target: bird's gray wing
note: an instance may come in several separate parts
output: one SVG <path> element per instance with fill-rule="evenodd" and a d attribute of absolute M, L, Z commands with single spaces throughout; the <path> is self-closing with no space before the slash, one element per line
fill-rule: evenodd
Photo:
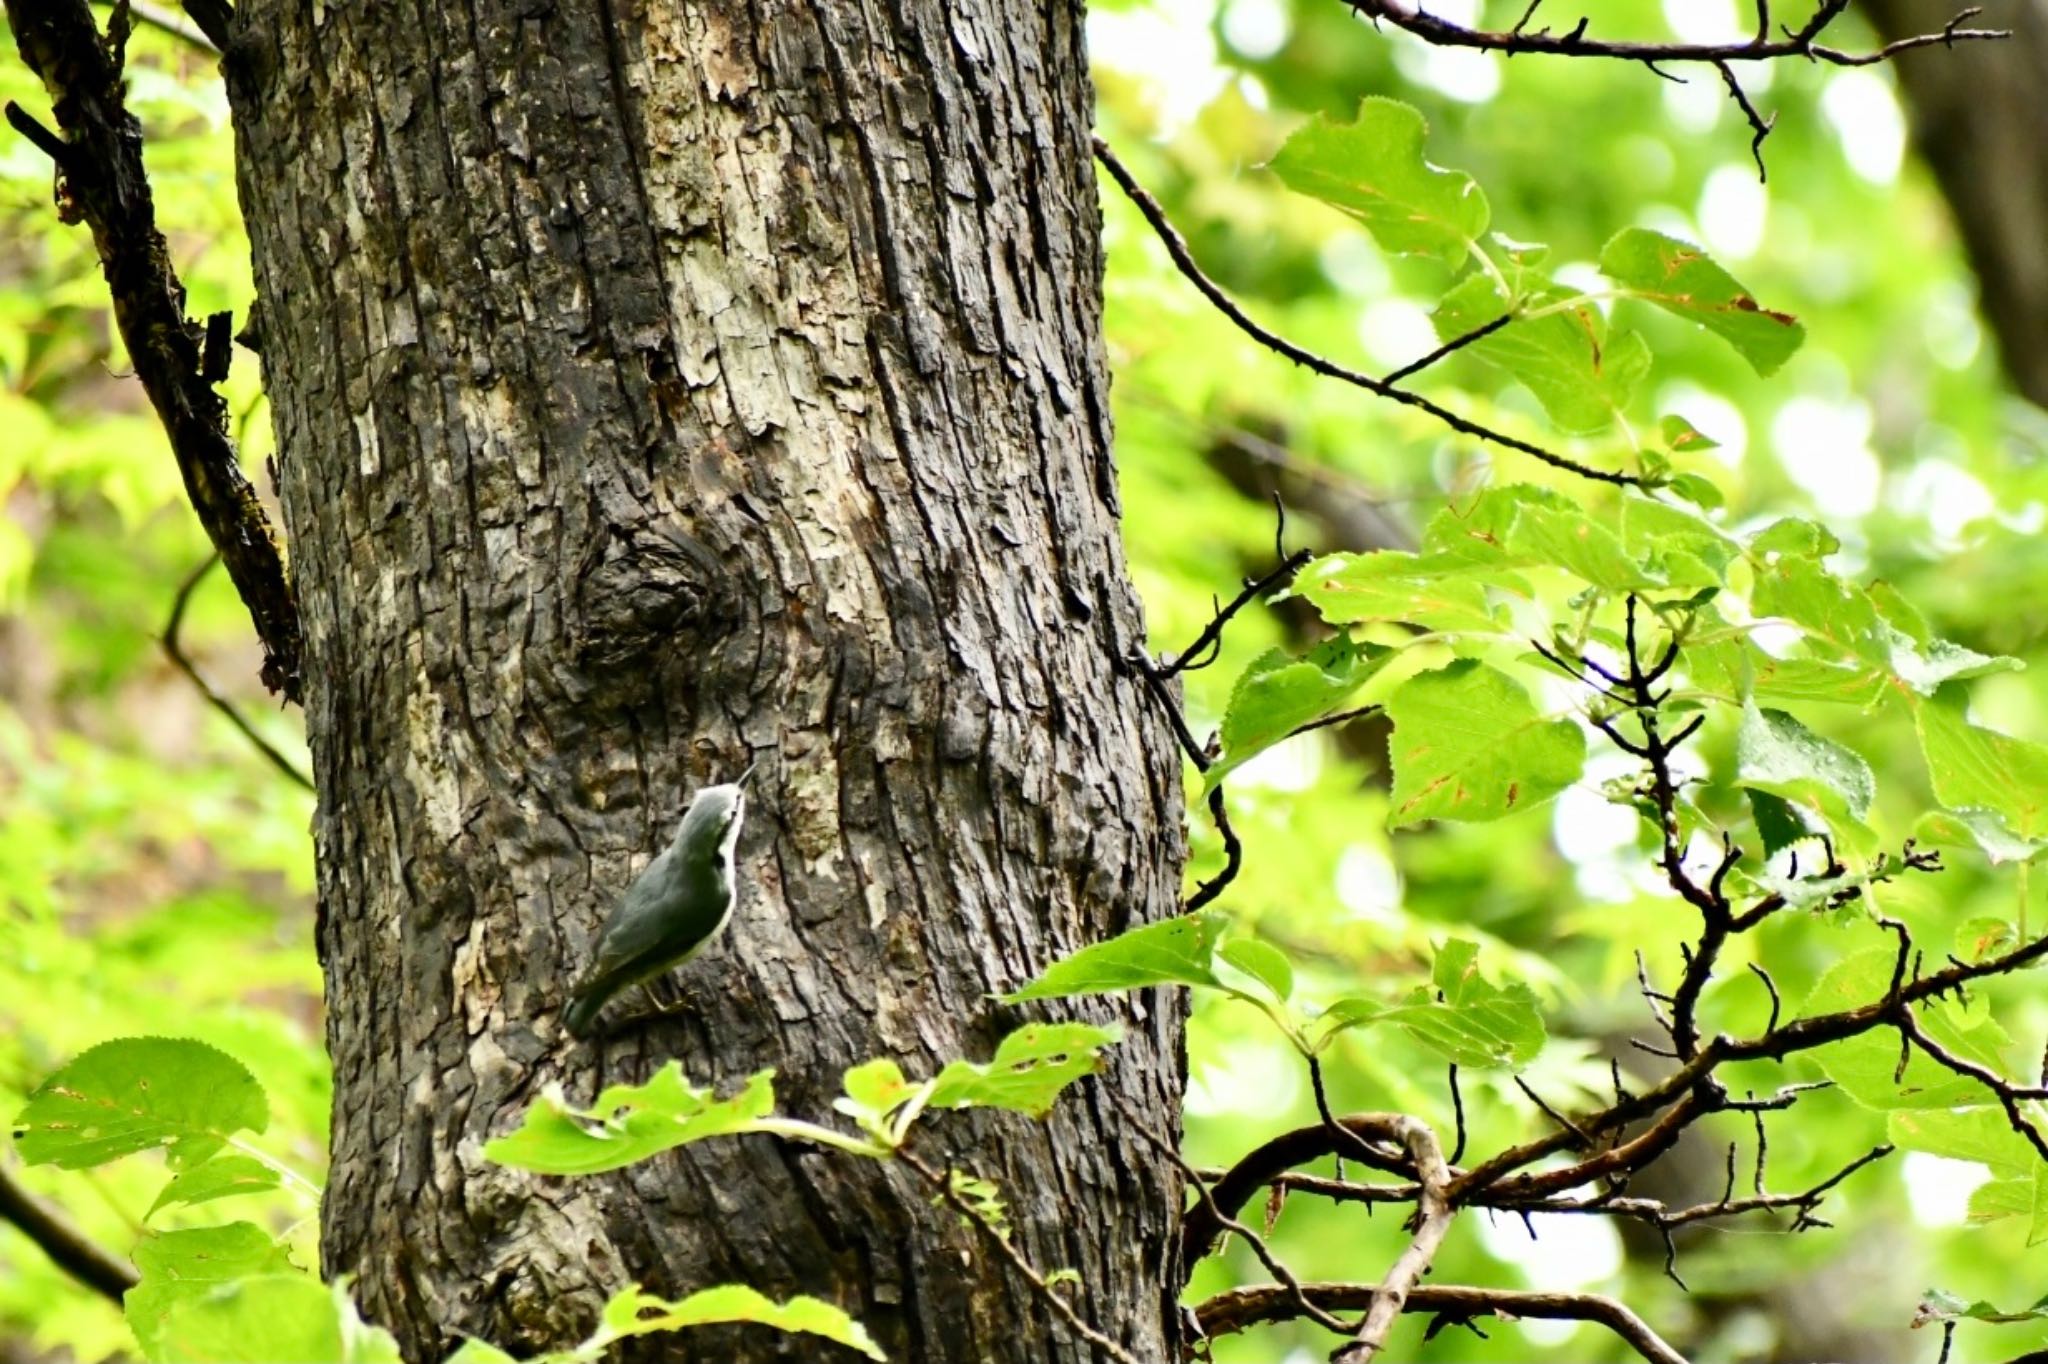
<path fill-rule="evenodd" d="M 673 859 L 667 849 L 649 865 L 626 892 L 608 918 L 599 938 L 599 952 L 576 989 L 579 994 L 602 982 L 632 975 L 637 966 L 659 950 L 670 927 L 661 911 L 663 898 L 675 894 L 671 886 Z"/>

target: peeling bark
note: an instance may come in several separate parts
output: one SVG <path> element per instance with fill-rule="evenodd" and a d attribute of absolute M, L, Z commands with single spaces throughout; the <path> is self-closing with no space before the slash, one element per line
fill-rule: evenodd
<path fill-rule="evenodd" d="M 632 1280 L 669 1295 L 728 1280 L 839 1301 L 899 1360 L 1073 1360 L 1091 1355 L 902 1171 L 758 1137 L 709 1142 L 604 1179 L 544 1180 L 486 1165 L 478 1151 L 554 1079 L 579 1100 L 678 1056 L 700 1084 L 774 1066 L 783 1109 L 821 1119 L 847 1065 L 890 1054 L 914 1074 L 988 1049 L 1025 1015 L 990 1002 L 1065 950 L 1174 911 L 1183 856 L 1179 765 L 1161 721 L 1119 666 L 1142 632 L 1118 545 L 1080 8 L 989 0 L 720 0 L 666 7 L 611 0 L 323 6 L 244 0 L 226 57 L 307 655 L 306 711 L 321 796 L 315 825 L 336 1101 L 322 1256 L 416 1360 L 439 1357 L 463 1331 L 521 1351 L 579 1339 L 606 1293 Z M 1002 1115 L 936 1117 L 922 1147 L 1002 1186 L 1021 1246 L 1040 1266 L 1080 1271 L 1079 1309 L 1143 1358 L 1170 1356 L 1176 1181 L 1123 1126 L 1103 1089 L 1177 1135 L 1181 1005 L 1150 996 L 1084 1011 L 1127 1024 L 1114 1064 L 1039 1123 Z M 589 1050 L 568 1043 L 555 1014 L 607 908 L 667 837 L 693 789 L 757 761 L 732 929 L 678 978 L 689 1012 Z M 720 1327 L 644 1346 L 648 1358 L 818 1359 L 819 1343 Z"/>

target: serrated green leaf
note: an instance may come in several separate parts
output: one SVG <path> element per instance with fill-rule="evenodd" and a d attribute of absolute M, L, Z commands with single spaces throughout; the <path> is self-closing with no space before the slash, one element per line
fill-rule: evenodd
<path fill-rule="evenodd" d="M 1280 950 L 1260 940 L 1248 938 L 1238 938 L 1225 943 L 1219 953 L 1223 960 L 1257 980 L 1271 991 L 1276 1000 L 1285 1003 L 1293 992 L 1293 966 Z"/>
<path fill-rule="evenodd" d="M 622 1290 L 605 1305 L 600 1330 L 586 1346 L 593 1354 L 619 1339 L 712 1324 L 754 1323 L 785 1332 L 815 1335 L 851 1348 L 874 1360 L 886 1360 L 886 1356 L 862 1326 L 840 1308 L 816 1298 L 800 1295 L 778 1303 L 746 1285 L 728 1284 L 700 1290 L 679 1301 L 662 1300 L 635 1286 Z"/>
<path fill-rule="evenodd" d="M 1810 730 L 1787 712 L 1760 708 L 1752 702 L 1745 703 L 1737 736 L 1737 780 L 1741 785 L 1798 803 L 1825 816 L 1843 809 L 1860 820 L 1875 797 L 1875 778 L 1867 762 L 1853 751 Z"/>
<path fill-rule="evenodd" d="M 1887 620 L 1882 627 L 1880 637 L 1887 647 L 1891 671 L 1912 690 L 1922 696 L 1933 696 L 1944 683 L 2024 668 L 2022 661 L 2011 657 L 1983 655 L 1946 640 L 1934 638 L 1921 643 L 1905 632 L 1894 629 Z"/>
<path fill-rule="evenodd" d="M 1121 1028 L 1068 1022 L 1028 1024 L 1004 1037 L 991 1061 L 984 1065 L 956 1059 L 941 1070 L 928 1106 L 940 1109 L 992 1107 L 1043 1117 L 1067 1085 L 1099 1069 L 1101 1050 L 1121 1040 Z"/>
<path fill-rule="evenodd" d="M 145 1221 L 163 1208 L 179 1205 L 192 1206 L 229 1197 L 264 1192 L 278 1187 L 281 1179 L 272 1168 L 251 1156 L 228 1153 L 219 1155 L 172 1176 L 144 1215 Z"/>
<path fill-rule="evenodd" d="M 167 1317 L 179 1304 L 200 1299 L 226 1283 L 260 1275 L 296 1273 L 287 1253 L 261 1227 L 245 1222 L 147 1235 L 137 1242 L 133 1257 L 140 1281 L 124 1296 L 124 1313 L 147 1359 L 162 1360 L 161 1335 Z"/>
<path fill-rule="evenodd" d="M 116 1039 L 88 1049 L 41 1084 L 16 1118 L 16 1146 L 25 1162 L 69 1169 L 89 1168 L 135 1152 L 160 1148 L 174 1168 L 187 1168 L 211 1157 L 239 1130 L 262 1132 L 269 1122 L 269 1104 L 261 1086 L 243 1064 L 213 1046 L 190 1039 L 144 1037 Z"/>
<path fill-rule="evenodd" d="M 1993 864 L 2031 861 L 2048 847 L 2048 839 L 2022 838 L 2012 833 L 2001 815 L 1991 810 L 1967 808 L 1930 811 L 1915 822 L 1913 836 L 1917 843 L 1933 848 L 1962 848 L 1980 852 Z"/>
<path fill-rule="evenodd" d="M 1761 790 L 1751 789 L 1746 793 L 1752 808 L 1754 822 L 1763 844 L 1764 855 L 1768 857 L 1812 835 L 1814 831 L 1808 827 L 1796 808 L 1782 798 Z"/>
<path fill-rule="evenodd" d="M 1804 329 L 1791 315 L 1762 308 L 1745 288 L 1697 247 L 1643 228 L 1629 228 L 1612 238 L 1601 253 L 1600 270 L 1636 296 L 1703 326 L 1729 341 L 1759 375 L 1769 376 L 1804 343 Z"/>
<path fill-rule="evenodd" d="M 1421 154 L 1427 124 L 1417 109 L 1390 99 L 1369 96 L 1362 104 L 1357 121 L 1339 125 L 1319 116 L 1293 134 L 1272 161 L 1271 168 L 1291 189 L 1331 204 L 1359 221 L 1385 251 L 1434 257 L 1457 269 L 1486 230 L 1491 215 L 1484 195 L 1470 176 L 1430 165 Z"/>
<path fill-rule="evenodd" d="M 1569 306 L 1534 317 L 1525 316 L 1465 347 L 1464 352 L 1504 371 L 1531 392 L 1560 431 L 1589 434 L 1606 429 L 1625 411 L 1651 366 L 1651 354 L 1640 336 L 1632 332 L 1612 333 L 1599 309 L 1574 291 L 1545 283 L 1513 306 L 1488 275 L 1474 273 L 1444 297 L 1432 317 L 1439 340 L 1447 342 L 1479 329 L 1511 310 L 1522 313 Z"/>
<path fill-rule="evenodd" d="M 1968 723 L 1961 694 L 1953 689 L 1914 707 L 1917 732 L 1935 796 L 1950 811 L 1968 811 L 1976 819 L 1988 812 L 2002 822 L 2006 836 L 2029 844 L 2048 837 L 2048 747 L 2011 737 Z"/>
<path fill-rule="evenodd" d="M 1329 556 L 1311 563 L 1296 578 L 1296 591 L 1314 605 L 1326 621 L 1335 625 L 1398 621 L 1438 633 L 1497 633 L 1503 628 L 1499 614 L 1487 604 L 1485 582 L 1468 572 L 1469 565 L 1441 556 L 1429 558 L 1401 551 L 1388 550 L 1364 554 Z"/>
<path fill-rule="evenodd" d="M 1102 942 L 1089 945 L 1053 964 L 1025 987 L 999 998 L 1005 1003 L 1082 994 L 1100 994 L 1150 986 L 1175 984 L 1217 986 L 1212 964 L 1216 945 L 1228 921 L 1219 914 L 1194 914 L 1142 926 Z"/>
<path fill-rule="evenodd" d="M 671 1060 L 644 1085 L 609 1085 L 588 1111 L 569 1107 L 558 1085 L 550 1085 L 527 1111 L 519 1128 L 485 1144 L 483 1155 L 496 1163 L 546 1174 L 588 1174 L 617 1169 L 681 1145 L 711 1137 L 760 1130 L 757 1122 L 770 1114 L 774 1104 L 771 1069 L 755 1073 L 739 1093 L 720 1101 L 711 1088 L 695 1088 L 684 1078 L 680 1061 Z"/>
<path fill-rule="evenodd" d="M 1576 780 L 1584 766 L 1584 734 L 1569 720 L 1545 720 L 1521 687 L 1499 672 L 1474 660 L 1459 660 L 1443 670 L 1421 673 L 1390 694 L 1385 707 L 1395 727 L 1389 746 L 1395 775 L 1389 822 L 1396 829 L 1431 819 L 1489 821 L 1542 804 Z"/>
<path fill-rule="evenodd" d="M 399 1364 L 401 1356 L 395 1339 L 385 1330 L 364 1323 L 340 1285 L 326 1286 L 304 1274 L 267 1274 L 234 1280 L 217 1286 L 204 1295 L 175 1303 L 164 1317 L 158 1359 L 168 1364 Z"/>
<path fill-rule="evenodd" d="M 1212 790 L 1244 762 L 1292 735 L 1301 726 L 1335 713 L 1395 652 L 1380 645 L 1355 643 L 1342 635 L 1319 644 L 1298 658 L 1280 649 L 1270 650 L 1247 667 L 1235 686 L 1221 726 L 1222 753 L 1205 774 L 1204 790 Z"/>
<path fill-rule="evenodd" d="M 1547 1036 L 1533 992 L 1520 981 L 1501 988 L 1487 982 L 1476 966 L 1477 946 L 1469 942 L 1454 939 L 1437 952 L 1430 987 L 1419 987 L 1398 1005 L 1358 996 L 1337 1001 L 1316 1020 L 1316 1047 L 1341 1032 L 1382 1023 L 1394 1025 L 1458 1066 L 1521 1070 L 1538 1055 Z"/>
<path fill-rule="evenodd" d="M 1877 1030 L 1817 1048 L 1810 1054 L 1828 1077 L 1856 1102 L 1878 1111 L 1965 1108 L 1994 1102 L 1989 1091 L 1972 1079 L 1957 1075 L 1914 1050 L 1902 1075 L 1898 1070 L 1900 1049 L 1897 1037 L 1888 1030 Z M 1883 998 L 1889 987 L 1896 956 L 1890 948 L 1878 947 L 1850 955 L 1831 967 L 1814 987 L 1801 1010 L 1802 1018 L 1864 1007 Z M 2009 1040 L 1994 1019 L 1958 1020 L 1952 1008 L 1937 1005 L 1917 1011 L 1923 1030 L 1953 1054 L 1999 1072 L 2002 1068 L 2001 1051 Z"/>

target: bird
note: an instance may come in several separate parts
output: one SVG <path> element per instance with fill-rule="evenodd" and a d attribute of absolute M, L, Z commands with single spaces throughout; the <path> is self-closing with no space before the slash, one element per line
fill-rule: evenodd
<path fill-rule="evenodd" d="M 691 959 L 723 930 L 736 900 L 735 851 L 745 808 L 743 784 L 754 769 L 751 764 L 735 781 L 702 788 L 692 800 L 670 845 L 654 858 L 616 904 L 600 933 L 593 961 L 572 990 L 561 1020 L 572 1037 L 588 1039 L 604 1006 L 627 988 L 645 983 Z"/>

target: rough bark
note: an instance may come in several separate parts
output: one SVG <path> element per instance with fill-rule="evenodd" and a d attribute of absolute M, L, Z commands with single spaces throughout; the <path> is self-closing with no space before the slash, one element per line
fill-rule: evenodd
<path fill-rule="evenodd" d="M 1902 56 L 1893 65 L 1909 105 L 1917 147 L 1938 179 L 1983 284 L 1980 301 L 2014 386 L 2034 403 L 2048 408 L 2048 198 L 2048 0 L 2023 0 L 1992 8 L 1986 19 L 2013 32 L 2005 41 L 1930 48 Z M 1955 10 L 1946 0 L 1868 0 L 1860 7 L 1885 39 L 1939 31 Z"/>
<path fill-rule="evenodd" d="M 900 1170 L 756 1137 L 704 1143 L 608 1179 L 537 1179 L 487 1165 L 478 1151 L 554 1079 L 580 1100 L 678 1056 L 700 1084 L 774 1067 L 784 1110 L 824 1118 L 845 1065 L 889 1054 L 914 1073 L 987 1050 L 1021 1015 L 989 1001 L 1065 950 L 1174 910 L 1183 855 L 1178 764 L 1160 721 L 1119 667 L 1142 628 L 1120 557 L 1099 309 L 1099 245 L 1079 7 L 1062 0 L 712 0 L 675 7 L 606 0 L 327 5 L 244 0 L 226 59 L 307 654 L 306 712 L 321 794 L 315 826 L 336 1100 L 322 1256 L 419 1360 L 470 1332 L 519 1350 L 578 1339 L 606 1292 L 634 1279 L 670 1295 L 726 1280 L 829 1297 L 856 1313 L 898 1361 L 1088 1359 L 995 1259 Z M 1143 1358 L 1167 1357 L 1175 1183 L 1123 1126 L 1104 1089 L 1172 1132 L 1181 1081 L 1179 1006 L 1151 997 L 1116 1009 L 1130 1032 L 1113 1065 L 1040 1123 L 998 1115 L 936 1117 L 926 1149 L 1003 1186 L 1022 1247 L 1042 1266 L 1078 1269 L 1080 1308 Z M 691 1012 L 586 1050 L 563 1038 L 555 1014 L 609 904 L 668 836 L 692 789 L 758 760 L 732 931 L 680 978 Z M 647 1352 L 700 1359 L 819 1358 L 819 1344 L 735 1329 L 690 1333 Z"/>

